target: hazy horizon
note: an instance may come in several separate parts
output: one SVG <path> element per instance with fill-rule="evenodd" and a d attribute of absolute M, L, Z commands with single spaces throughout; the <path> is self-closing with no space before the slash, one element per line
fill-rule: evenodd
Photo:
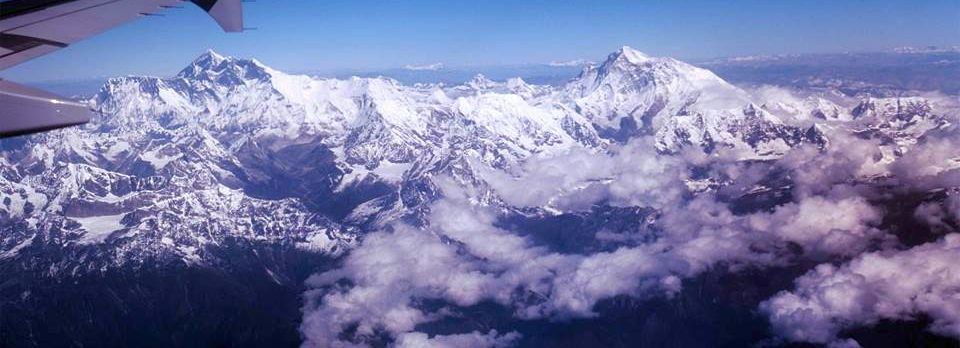
<path fill-rule="evenodd" d="M 895 1 L 806 2 L 802 3 L 751 1 L 738 3 L 736 7 L 707 1 L 671 2 L 643 2 L 611 1 L 602 3 L 529 1 L 520 3 L 493 1 L 479 3 L 434 1 L 412 3 L 356 1 L 247 3 L 246 24 L 254 29 L 241 34 L 224 34 L 198 8 L 167 9 L 159 16 L 133 22 L 51 54 L 4 71 L 0 77 L 21 82 L 86 79 L 127 75 L 171 75 L 208 47 L 226 55 L 257 58 L 278 69 L 291 72 L 318 71 L 329 73 L 348 71 L 371 71 L 441 63 L 448 67 L 474 67 L 548 63 L 555 61 L 598 60 L 624 44 L 656 56 L 668 56 L 688 61 L 737 56 L 883 51 L 902 46 L 952 46 L 960 35 L 960 2 L 937 0 L 918 4 Z"/>
<path fill-rule="evenodd" d="M 874 51 L 850 52 L 830 52 L 803 54 L 779 54 L 712 57 L 686 61 L 692 64 L 704 67 L 735 83 L 751 83 L 768 78 L 756 76 L 757 71 L 763 64 L 816 65 L 825 73 L 836 74 L 836 68 L 843 70 L 855 65 L 867 69 L 886 69 L 884 75 L 891 73 L 891 64 L 901 71 L 916 73 L 915 68 L 932 63 L 926 70 L 930 75 L 950 74 L 951 65 L 940 64 L 945 60 L 956 61 L 960 55 L 960 46 L 904 46 Z M 529 83 L 544 85 L 560 85 L 579 75 L 587 64 L 600 64 L 620 47 L 613 47 L 608 54 L 576 60 L 492 65 L 447 65 L 440 62 L 422 66 L 411 65 L 374 69 L 341 69 L 333 70 L 320 68 L 297 70 L 285 69 L 255 56 L 230 56 L 241 59 L 255 59 L 266 65 L 286 73 L 326 78 L 375 77 L 381 76 L 394 79 L 404 84 L 429 83 L 439 83 L 454 85 L 466 83 L 479 73 L 497 82 L 518 77 Z M 210 49 L 204 49 L 187 61 L 169 71 L 157 74 L 124 74 L 67 79 L 17 81 L 65 96 L 84 97 L 92 95 L 109 79 L 126 76 L 141 76 L 172 77 Z M 938 81 L 921 90 L 937 89 L 947 93 L 954 93 L 957 89 L 951 85 L 945 88 L 945 78 L 933 78 L 927 80 Z M 918 50 L 907 54 L 896 51 L 903 48 L 912 48 Z M 739 59 L 753 57 L 776 58 L 772 60 L 758 59 Z M 863 72 L 853 71 L 859 78 L 863 78 Z M 767 72 L 776 72 L 780 70 L 774 69 Z M 792 58 L 799 59 L 791 63 Z M 219 54 L 228 56 L 215 50 Z"/>

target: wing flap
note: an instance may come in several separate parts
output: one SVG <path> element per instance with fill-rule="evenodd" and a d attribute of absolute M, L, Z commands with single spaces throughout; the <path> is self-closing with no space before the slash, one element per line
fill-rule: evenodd
<path fill-rule="evenodd" d="M 45 55 L 59 49 L 61 47 L 45 45 L 42 45 L 24 50 L 13 52 L 0 56 L 0 68 L 4 68 L 15 65 L 34 58 Z"/>
<path fill-rule="evenodd" d="M 93 114 L 87 106 L 44 91 L 16 84 L 8 81 L 0 80 L 0 109 L 0 138 L 22 135 L 77 125 L 88 122 Z"/>
<path fill-rule="evenodd" d="M 140 17 L 180 3 L 186 0 L 0 0 L 0 70 L 46 54 Z M 0 80 L 0 138 L 31 133 L 85 123 L 91 118 L 91 112 L 83 105 L 46 92 Z M 227 32 L 243 31 L 242 0 L 190 0 L 207 12 Z"/>
<path fill-rule="evenodd" d="M 174 5 L 180 0 L 111 0 L 113 1 L 85 2 L 86 6 L 77 8 L 75 2 L 27 14 L 17 18 L 27 23 L 11 28 L 5 29 L 4 33 L 17 35 L 64 43 L 74 43 L 140 17 L 144 13 L 150 13 L 160 10 L 162 6 Z"/>
<path fill-rule="evenodd" d="M 4 1 L 0 0 L 0 69 L 4 69 L 79 41 L 148 14 L 152 14 L 164 9 L 181 3 L 185 0 L 12 0 Z M 243 32 L 242 0 L 191 0 L 202 8 L 227 32 Z"/>

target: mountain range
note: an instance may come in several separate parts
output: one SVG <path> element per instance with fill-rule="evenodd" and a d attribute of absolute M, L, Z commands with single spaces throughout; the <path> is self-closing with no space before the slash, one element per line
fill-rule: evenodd
<path fill-rule="evenodd" d="M 335 267 L 371 233 L 399 222 L 416 226 L 429 224 L 433 203 L 441 200 L 450 181 L 471 192 L 472 202 L 542 227 L 552 219 L 570 215 L 599 224 L 637 224 L 648 213 L 642 209 L 605 206 L 583 216 L 555 205 L 519 206 L 494 188 L 497 175 L 515 175 L 531 159 L 579 152 L 605 157 L 640 139 L 650 139 L 658 155 L 679 156 L 692 151 L 707 156 L 725 156 L 742 163 L 777 161 L 796 148 L 827 149 L 846 133 L 876 141 L 883 161 L 893 162 L 930 135 L 953 126 L 938 101 L 920 97 L 854 97 L 822 90 L 803 92 L 734 86 L 710 71 L 671 58 L 653 57 L 625 46 L 563 85 L 535 85 L 518 78 L 497 82 L 480 75 L 461 84 L 404 84 L 386 77 L 331 79 L 282 73 L 254 59 L 231 58 L 209 50 L 173 77 L 125 77 L 110 79 L 88 102 L 99 116 L 86 127 L 0 141 L 0 280 L 0 346 L 22 346 L 168 343 L 225 345 L 292 344 L 299 342 L 300 298 L 307 275 Z"/>

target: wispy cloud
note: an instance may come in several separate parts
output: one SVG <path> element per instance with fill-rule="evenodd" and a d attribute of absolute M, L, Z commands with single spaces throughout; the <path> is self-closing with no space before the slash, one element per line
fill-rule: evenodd
<path fill-rule="evenodd" d="M 406 65 L 403 67 L 405 70 L 420 71 L 438 71 L 444 69 L 444 64 L 438 62 L 438 63 L 429 64 L 421 65 Z"/>
<path fill-rule="evenodd" d="M 553 61 L 546 64 L 554 67 L 573 67 L 589 65 L 596 63 L 592 61 L 584 59 L 575 59 L 577 60 L 561 61 Z"/>

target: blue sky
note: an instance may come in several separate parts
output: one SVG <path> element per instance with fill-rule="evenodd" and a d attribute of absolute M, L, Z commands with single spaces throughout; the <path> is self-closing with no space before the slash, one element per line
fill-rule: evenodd
<path fill-rule="evenodd" d="M 55 53 L 4 71 L 0 76 L 17 81 L 69 80 L 133 74 L 172 75 L 208 47 L 229 55 L 258 58 L 269 65 L 288 71 L 362 71 L 441 62 L 449 66 L 469 66 L 537 63 L 585 58 L 597 60 L 625 44 L 649 53 L 691 59 L 738 55 L 886 50 L 897 46 L 960 45 L 960 0 L 902 1 L 811 0 L 807 1 L 651 1 L 480 0 L 468 1 L 276 0 L 261 0 L 245 4 L 247 25 L 258 29 L 240 34 L 225 34 L 200 10 L 188 4 L 182 9 L 166 10 L 163 17 L 146 17 Z"/>

